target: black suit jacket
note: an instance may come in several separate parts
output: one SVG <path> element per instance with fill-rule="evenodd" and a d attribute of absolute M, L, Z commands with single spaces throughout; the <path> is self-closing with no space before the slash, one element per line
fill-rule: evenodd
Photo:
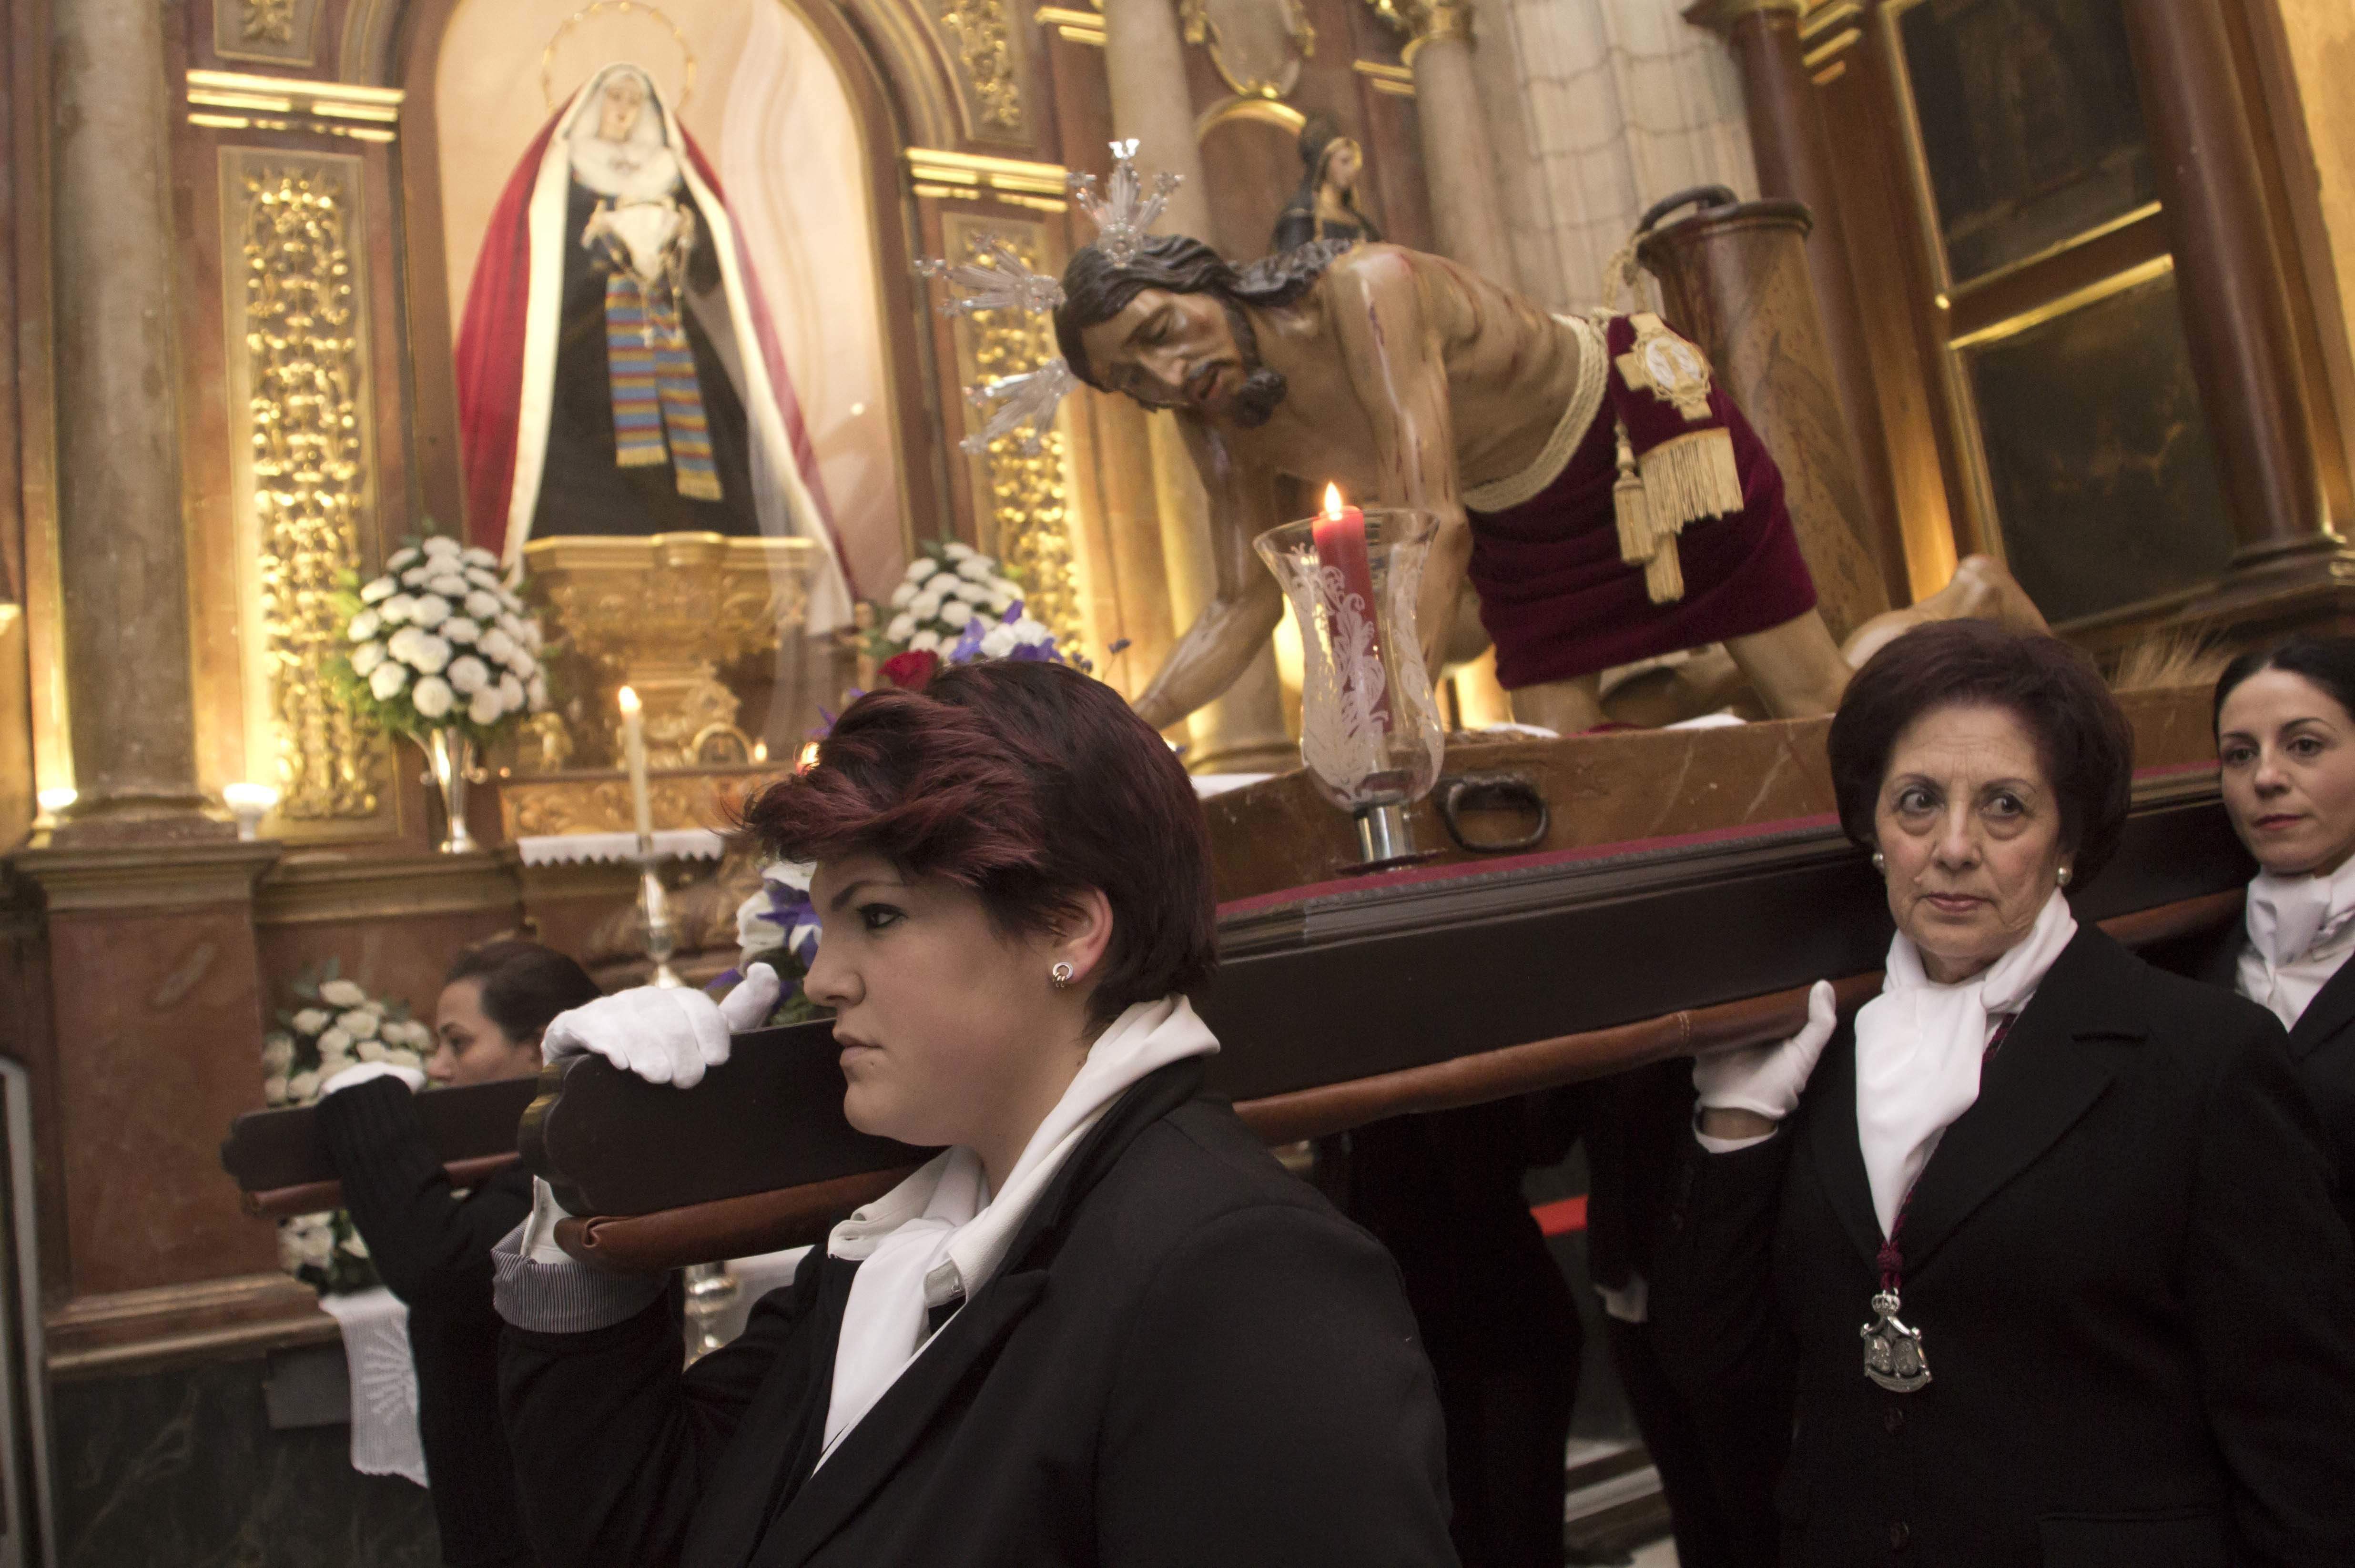
<path fill-rule="evenodd" d="M 1857 1138 L 1853 1025 L 1834 1035 L 1789 1125 L 1765 1143 L 1728 1156 L 1692 1151 L 1651 1296 L 1656 1331 L 1682 1348 L 1673 1370 L 1703 1393 L 1798 1366 L 1797 1434 L 1780 1492 L 1788 1563 L 2098 1566 L 2355 1563 L 2355 1251 L 2330 1200 L 2328 1166 L 2274 1019 L 2249 1002 L 2152 968 L 2088 925 L 2056 962 L 1986 1070 L 1979 1100 L 1948 1128 L 1916 1185 L 1903 1226 L 1903 1317 L 1921 1331 L 1934 1382 L 1911 1395 L 1882 1392 L 1862 1375 L 1859 1331 L 1869 1319 L 1881 1237 Z"/>
<path fill-rule="evenodd" d="M 2355 963 L 2346 963 L 2325 984 L 2288 1033 L 2290 1056 L 2320 1120 L 2337 1170 L 2337 1200 L 2342 1217 L 2355 1229 Z M 2236 992 L 2239 958 L 2246 944 L 2245 926 L 2237 919 L 2216 931 L 2151 955 L 2154 963 Z"/>
<path fill-rule="evenodd" d="M 1450 1563 L 1440 1413 L 1393 1263 L 1376 1243 L 1273 1161 L 1222 1102 L 1199 1097 L 1200 1066 L 1188 1061 L 1164 1069 L 1133 1087 L 1078 1147 L 1020 1229 L 999 1273 L 944 1323 L 891 1388 L 815 1471 L 843 1310 L 856 1265 L 814 1253 L 793 1285 L 762 1299 L 739 1341 L 681 1374 L 678 1337 L 664 1303 L 614 1327 L 574 1336 L 506 1329 L 503 1390 L 528 1525 L 547 1564 L 910 1568 L 913 1565 L 1344 1568 Z"/>
<path fill-rule="evenodd" d="M 491 1247 L 527 1214 L 533 1199 L 529 1175 L 517 1168 L 498 1173 L 462 1197 L 454 1193 L 417 1116 L 410 1092 L 399 1081 L 386 1077 L 340 1091 L 319 1103 L 318 1125 L 342 1180 L 346 1200 L 382 1281 L 409 1308 L 408 1333 L 419 1384 L 419 1424 L 444 1562 L 455 1568 L 489 1568 L 530 1562 L 496 1392 L 501 1321 L 492 1304 Z"/>

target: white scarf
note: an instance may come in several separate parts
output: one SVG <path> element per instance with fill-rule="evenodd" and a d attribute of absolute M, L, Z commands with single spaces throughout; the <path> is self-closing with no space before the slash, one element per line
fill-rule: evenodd
<path fill-rule="evenodd" d="M 925 1328 L 930 1309 L 977 1295 L 1001 1265 L 1017 1232 L 1066 1159 L 1113 1103 L 1135 1083 L 1174 1061 L 1216 1053 L 1219 1043 L 1182 996 L 1128 1008 L 1094 1043 L 1071 1084 L 1033 1134 L 998 1195 L 989 1195 L 979 1158 L 969 1147 L 953 1147 L 932 1159 L 879 1200 L 862 1208 L 831 1232 L 828 1256 L 858 1261 L 847 1303 L 836 1359 L 821 1465 L 928 1344 Z"/>
<path fill-rule="evenodd" d="M 1857 1117 L 1859 1137 L 1876 1213 L 1884 1236 L 1891 1233 L 1906 1194 L 1927 1162 L 1943 1131 L 1976 1102 L 1991 1019 L 2020 1011 L 2078 929 L 2064 896 L 2057 889 L 2046 901 L 2029 934 L 1977 976 L 1955 986 L 1936 984 L 1926 977 L 1918 949 L 1901 931 L 1889 949 L 1882 992 L 1858 1012 L 1856 1024 Z"/>
<path fill-rule="evenodd" d="M 2261 871 L 2249 885 L 2244 923 L 2249 941 L 2238 962 L 2237 987 L 2241 993 L 2272 1010 L 2286 1028 L 2294 1028 L 2308 1005 L 2354 949 L 2355 945 L 2355 859 L 2327 875 L 2280 876 Z"/>

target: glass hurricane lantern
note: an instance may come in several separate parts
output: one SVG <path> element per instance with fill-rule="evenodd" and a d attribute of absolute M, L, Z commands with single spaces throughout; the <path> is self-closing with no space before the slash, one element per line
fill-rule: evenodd
<path fill-rule="evenodd" d="M 1254 546 L 1291 602 L 1303 643 L 1303 760 L 1327 798 L 1354 817 L 1359 851 L 1359 871 L 1393 866 L 1417 858 L 1406 814 L 1436 783 L 1444 749 L 1444 728 L 1422 652 L 1417 623 L 1419 592 L 1438 520 L 1431 512 L 1410 508 L 1364 509 L 1362 564 L 1348 534 L 1355 520 L 1334 503 L 1327 516 L 1286 524 L 1260 536 Z M 1328 542 L 1320 555 L 1320 522 Z"/>

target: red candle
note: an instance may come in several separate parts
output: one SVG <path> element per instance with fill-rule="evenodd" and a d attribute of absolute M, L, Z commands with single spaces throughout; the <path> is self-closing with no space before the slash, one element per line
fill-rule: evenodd
<path fill-rule="evenodd" d="M 1367 656 L 1380 661 L 1380 638 L 1364 515 L 1359 507 L 1345 505 L 1337 485 L 1327 484 L 1324 509 L 1313 522 L 1314 541 L 1320 567 L 1339 572 L 1342 588 L 1341 613 L 1354 613 L 1363 617 Z M 1376 719 L 1385 731 L 1391 727 L 1390 699 L 1386 682 L 1376 705 Z M 1346 655 L 1337 661 L 1344 687 L 1354 684 L 1354 675 Z M 1330 627 L 1338 652 L 1342 652 L 1343 625 Z"/>

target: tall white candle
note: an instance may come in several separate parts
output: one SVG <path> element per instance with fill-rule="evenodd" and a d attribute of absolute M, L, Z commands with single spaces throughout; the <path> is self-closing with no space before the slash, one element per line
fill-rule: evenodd
<path fill-rule="evenodd" d="M 632 793 L 635 830 L 641 840 L 650 840 L 653 830 L 647 765 L 640 700 L 633 688 L 625 685 L 619 688 L 618 701 L 623 718 L 624 747 Z"/>

